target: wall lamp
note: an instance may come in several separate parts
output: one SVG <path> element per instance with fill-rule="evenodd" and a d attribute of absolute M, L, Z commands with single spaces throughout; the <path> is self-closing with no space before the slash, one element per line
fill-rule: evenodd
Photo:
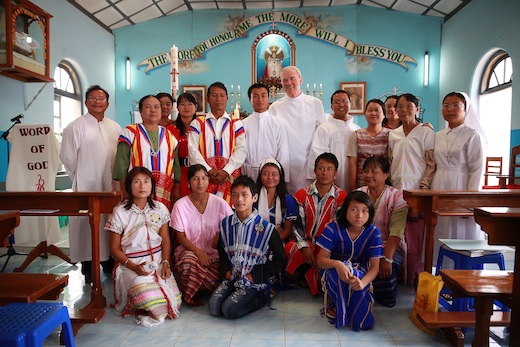
<path fill-rule="evenodd" d="M 126 79 L 126 90 L 130 90 L 131 82 L 130 64 L 130 59 L 128 56 L 126 59 L 126 75 L 125 73 Z"/>
<path fill-rule="evenodd" d="M 424 58 L 424 71 L 423 80 L 424 86 L 428 86 L 429 82 L 429 52 L 427 51 L 425 51 Z"/>

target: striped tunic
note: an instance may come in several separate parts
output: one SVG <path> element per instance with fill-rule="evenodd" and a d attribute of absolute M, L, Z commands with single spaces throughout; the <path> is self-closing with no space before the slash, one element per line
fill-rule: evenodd
<path fill-rule="evenodd" d="M 381 132 L 374 137 L 370 136 L 365 129 L 360 129 L 351 134 L 347 150 L 347 155 L 350 157 L 357 157 L 357 164 L 356 187 L 359 187 L 363 185 L 362 176 L 364 162 L 365 162 L 367 158 L 374 156 L 382 156 L 388 158 L 389 138 L 390 129 L 383 128 Z"/>
<path fill-rule="evenodd" d="M 136 167 L 140 166 L 148 168 L 154 176 L 156 183 L 156 190 L 157 200 L 161 202 L 170 210 L 172 209 L 171 200 L 171 193 L 174 183 L 174 164 L 175 152 L 178 142 L 170 131 L 159 125 L 157 151 L 154 150 L 154 146 L 143 124 L 133 124 L 126 126 L 119 138 L 119 142 L 126 143 L 130 148 L 130 161 L 128 171 Z"/>
<path fill-rule="evenodd" d="M 335 221 L 329 224 L 315 244 L 330 253 L 330 259 L 341 260 L 348 266 L 356 277 L 363 278 L 368 269 L 370 258 L 379 258 L 383 257 L 383 251 L 380 232 L 373 224 L 365 228 L 355 240 L 351 239 L 347 230 Z M 336 315 L 333 322 L 337 328 L 348 325 L 355 331 L 373 329 L 375 322 L 371 311 L 374 301 L 370 284 L 358 291 L 353 290 L 348 283 L 341 281 L 335 268 L 320 271 L 326 286 L 328 295 L 333 299 L 336 309 Z"/>
<path fill-rule="evenodd" d="M 240 175 L 240 169 L 244 162 L 247 155 L 247 149 L 245 141 L 245 131 L 242 122 L 237 119 L 232 119 L 226 112 L 217 120 L 210 112 L 208 115 L 199 117 L 191 122 L 188 135 L 188 154 L 190 165 L 199 164 L 204 165 L 209 172 L 211 169 L 224 170 L 229 174 L 230 180 L 224 184 L 218 185 L 210 183 L 208 187 L 208 192 L 219 195 L 231 205 L 230 196 L 230 189 L 232 180 Z"/>

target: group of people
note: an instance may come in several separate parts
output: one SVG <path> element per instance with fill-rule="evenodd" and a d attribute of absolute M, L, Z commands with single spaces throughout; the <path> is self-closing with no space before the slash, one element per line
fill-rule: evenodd
<path fill-rule="evenodd" d="M 104 272 L 112 272 L 109 251 L 115 261 L 115 306 L 122 315 L 137 314 L 144 326 L 153 326 L 178 315 L 182 297 L 185 304 L 201 306 L 200 292 L 210 291 L 209 309 L 213 315 L 236 318 L 257 310 L 271 300 L 273 283 L 286 280 L 285 273 L 295 283 L 308 288 L 313 296 L 323 292 L 328 300 L 323 312 L 338 328 L 347 325 L 354 330 L 370 329 L 375 325 L 371 311 L 374 301 L 389 307 L 396 305 L 397 279 L 419 268 L 422 239 L 415 230 L 418 217 L 409 214 L 402 189 L 478 190 L 482 167 L 482 151 L 479 134 L 464 124 L 465 117 L 473 112 L 466 94 L 453 92 L 443 98 L 442 113 L 449 126 L 435 135 L 429 124 L 422 124 L 416 119 L 420 104 L 412 93 L 389 97 L 384 103 L 376 98 L 366 104 L 367 129 L 360 129 L 349 114 L 350 100 L 347 91 L 337 90 L 331 97 L 332 114 L 326 117 L 321 100 L 300 91 L 303 79 L 297 67 L 290 66 L 281 70 L 281 79 L 286 95 L 269 106 L 269 90 L 263 84 L 253 84 L 247 92 L 254 112 L 242 121 L 226 112 L 228 98 L 226 86 L 218 81 L 210 85 L 207 92 L 210 113 L 196 118 L 197 101 L 189 94 L 181 94 L 176 101 L 179 114 L 174 122 L 168 118 L 175 101 L 169 94 L 147 95 L 138 103 L 143 122 L 122 128 L 103 116 L 108 104 L 108 93 L 97 85 L 87 90 L 85 103 L 89 112 L 65 128 L 60 156 L 76 191 L 102 191 L 121 189 L 126 197 L 106 222 L 107 233 L 101 237 L 101 258 Z M 69 228 L 72 261 L 80 261 L 87 282 L 91 273 L 89 242 L 80 239 L 91 234 L 81 229 L 89 226 L 78 218 Z M 480 238 L 474 222 L 455 218 L 439 219 L 439 238 Z"/>

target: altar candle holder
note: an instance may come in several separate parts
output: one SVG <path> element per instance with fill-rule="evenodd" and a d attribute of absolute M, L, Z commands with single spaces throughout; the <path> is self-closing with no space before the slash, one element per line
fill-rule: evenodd
<path fill-rule="evenodd" d="M 316 88 L 316 84 L 314 84 L 313 95 L 315 98 L 316 96 L 317 91 Z"/>
<path fill-rule="evenodd" d="M 237 108 L 240 109 L 240 87 L 238 84 L 237 99 Z"/>
<path fill-rule="evenodd" d="M 230 113 L 233 113 L 234 98 L 234 94 L 233 85 L 231 85 L 231 89 L 230 96 L 231 97 L 230 104 Z"/>
<path fill-rule="evenodd" d="M 271 102 L 274 102 L 276 97 L 277 91 L 277 90 L 276 86 L 272 85 L 270 88 L 270 94 Z"/>

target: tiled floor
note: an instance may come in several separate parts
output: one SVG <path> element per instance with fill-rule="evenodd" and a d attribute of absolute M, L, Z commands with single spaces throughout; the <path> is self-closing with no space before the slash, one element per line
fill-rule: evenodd
<path fill-rule="evenodd" d="M 431 336 L 423 332 L 413 325 L 408 318 L 415 295 L 413 288 L 399 286 L 398 303 L 393 309 L 375 305 L 376 327 L 371 331 L 354 332 L 347 328 L 337 329 L 318 313 L 324 304 L 321 298 L 313 298 L 306 289 L 296 289 L 279 292 L 272 302 L 273 311 L 266 307 L 245 317 L 234 320 L 211 317 L 206 306 L 198 307 L 182 306 L 180 316 L 154 328 L 145 328 L 137 324 L 132 317 L 120 318 L 113 309 L 107 307 L 105 316 L 99 323 L 83 326 L 75 338 L 78 347 L 89 346 L 97 347 L 158 346 L 164 347 L 175 346 L 267 346 L 271 347 L 340 346 L 376 346 L 380 347 L 393 346 L 449 346 L 439 331 L 436 336 Z M 26 269 L 26 273 L 69 273 L 69 284 L 60 298 L 67 306 L 80 308 L 86 305 L 90 298 L 90 286 L 85 284 L 79 268 L 71 265 L 51 255 L 48 259 L 38 259 Z M 507 346 L 507 339 L 503 340 L 505 328 L 494 328 L 490 341 L 490 346 Z M 102 274 L 103 292 L 108 302 L 113 302 L 113 281 Z M 14 256 L 5 271 L 11 271 L 23 262 L 25 256 Z M 46 340 L 45 346 L 58 346 L 58 332 Z M 468 329 L 465 341 L 465 346 L 470 346 L 473 334 L 472 329 Z M 4 254 L 5 249 L 0 249 L 0 254 Z M 1 267 L 6 258 L 0 260 Z M 206 304 L 209 297 L 204 297 Z"/>

